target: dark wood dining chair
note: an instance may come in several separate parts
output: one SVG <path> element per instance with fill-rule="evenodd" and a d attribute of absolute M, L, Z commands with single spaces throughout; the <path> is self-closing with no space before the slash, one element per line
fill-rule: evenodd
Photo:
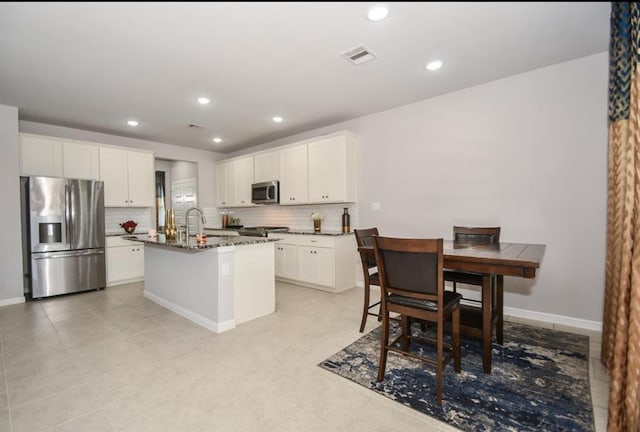
<path fill-rule="evenodd" d="M 444 366 L 453 358 L 455 371 L 460 373 L 460 294 L 444 290 L 443 267 L 443 239 L 402 239 L 377 236 L 373 238 L 375 255 L 383 291 L 382 302 L 382 330 L 380 359 L 377 378 L 378 383 L 384 380 L 388 352 L 393 351 L 420 360 L 436 367 L 437 371 L 436 393 L 438 405 L 442 405 L 442 393 Z M 436 338 L 427 340 L 411 333 L 411 319 L 426 321 L 435 324 Z M 436 354 L 435 358 L 409 350 L 411 340 L 427 342 L 436 345 Z M 401 335 L 389 342 L 390 312 L 401 314 Z M 451 319 L 452 343 L 445 342 L 444 335 L 445 323 Z"/>
<path fill-rule="evenodd" d="M 368 251 L 359 249 L 361 260 L 363 273 L 364 287 L 364 299 L 363 310 L 359 332 L 363 332 L 366 324 L 366 320 L 369 315 L 377 317 L 379 322 L 381 319 L 380 309 L 375 313 L 370 310 L 380 305 L 380 300 L 370 304 L 370 285 L 380 286 L 376 262 L 375 257 L 372 250 Z M 353 229 L 358 247 L 364 246 L 373 247 L 373 236 L 378 236 L 378 229 L 376 227 L 367 229 Z"/>
<path fill-rule="evenodd" d="M 453 226 L 453 235 L 454 247 L 481 247 L 485 246 L 489 247 L 499 245 L 501 227 L 469 227 Z M 453 292 L 457 292 L 457 284 L 460 283 L 482 287 L 483 283 L 483 274 L 479 273 L 444 269 L 444 280 L 452 283 Z M 471 308 L 467 309 L 467 304 L 473 305 L 474 303 L 480 305 L 482 301 L 463 297 L 462 311 L 463 313 L 461 329 L 463 333 L 476 337 L 481 338 L 482 336 L 481 324 L 477 320 L 471 319 L 467 320 L 467 316 L 478 315 L 477 313 L 473 313 Z M 496 339 L 499 344 L 503 344 L 502 324 L 496 327 Z M 496 290 L 497 280 L 496 276 L 492 275 L 491 279 L 492 289 L 492 299 L 497 296 Z M 498 319 L 497 315 L 496 300 L 493 300 L 492 322 Z M 502 317 L 500 317 L 500 322 L 502 322 Z"/>

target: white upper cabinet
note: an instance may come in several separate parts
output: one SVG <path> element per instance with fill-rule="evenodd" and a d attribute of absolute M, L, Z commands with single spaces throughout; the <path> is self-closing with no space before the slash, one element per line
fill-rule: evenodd
<path fill-rule="evenodd" d="M 99 180 L 99 147 L 95 144 L 44 136 L 28 134 L 20 134 L 21 154 L 21 174 L 27 176 L 49 176 Z"/>
<path fill-rule="evenodd" d="M 254 175 L 254 165 L 253 156 L 234 160 L 234 206 L 252 206 L 251 194 L 252 196 L 251 186 L 253 182 Z"/>
<path fill-rule="evenodd" d="M 220 207 L 227 207 L 232 205 L 233 197 L 234 193 L 232 184 L 233 170 L 233 164 L 230 162 L 221 162 L 216 164 L 216 184 L 217 206 Z"/>
<path fill-rule="evenodd" d="M 154 153 L 131 151 L 116 148 L 100 147 L 100 179 L 104 181 L 105 199 L 105 207 L 154 207 L 155 201 Z"/>
<path fill-rule="evenodd" d="M 104 181 L 104 190 L 105 206 L 120 207 L 127 207 L 129 202 L 128 183 L 128 174 L 127 151 L 113 148 L 100 148 L 100 162 L 101 180 Z"/>
<path fill-rule="evenodd" d="M 155 207 L 155 170 L 154 153 L 146 151 L 131 151 L 125 148 L 109 147 L 100 144 L 25 133 L 20 133 L 21 159 L 21 176 L 49 176 L 101 180 L 105 182 L 105 207 Z"/>
<path fill-rule="evenodd" d="M 307 144 L 303 144 L 295 146 L 284 148 L 280 150 L 280 205 L 287 205 L 304 204 L 308 202 L 308 171 Z"/>
<path fill-rule="evenodd" d="M 252 206 L 251 199 L 251 186 L 253 182 L 253 172 L 254 168 L 253 161 L 253 156 L 225 161 L 216 164 L 216 173 L 217 207 L 245 207 Z"/>
<path fill-rule="evenodd" d="M 100 178 L 99 171 L 99 146 L 89 144 L 70 142 L 63 142 L 63 165 L 64 177 L 82 179 L 97 180 Z"/>
<path fill-rule="evenodd" d="M 279 151 L 274 151 L 256 154 L 253 158 L 254 160 L 254 183 L 258 183 L 272 181 L 280 179 L 279 172 Z"/>
<path fill-rule="evenodd" d="M 154 154 L 146 152 L 127 151 L 128 161 L 129 200 L 129 206 L 142 207 L 155 207 L 155 161 Z"/>
<path fill-rule="evenodd" d="M 280 184 L 280 205 L 291 205 L 315 203 L 339 203 L 356 201 L 356 135 L 347 131 L 340 131 L 290 145 L 240 158 L 219 162 L 216 166 L 217 207 L 242 207 L 251 206 L 251 184 L 279 180 Z"/>
<path fill-rule="evenodd" d="M 355 156 L 355 138 L 351 133 L 345 132 L 333 136 L 323 137 L 308 143 L 309 202 L 313 203 L 328 202 L 352 202 L 356 201 L 355 175 L 356 171 Z"/>
<path fill-rule="evenodd" d="M 63 169 L 62 142 L 58 139 L 35 135 L 25 134 L 20 134 L 21 156 L 21 174 L 25 176 L 43 176 L 64 177 Z"/>

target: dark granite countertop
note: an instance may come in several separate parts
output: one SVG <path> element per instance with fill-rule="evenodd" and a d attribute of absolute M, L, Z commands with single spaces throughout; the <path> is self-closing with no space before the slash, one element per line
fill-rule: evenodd
<path fill-rule="evenodd" d="M 352 235 L 354 232 L 344 233 L 341 231 L 323 230 L 319 232 L 316 232 L 312 230 L 291 229 L 287 232 L 281 233 L 274 233 L 274 235 L 281 234 L 293 234 L 300 235 L 333 236 L 337 236 Z"/>
<path fill-rule="evenodd" d="M 219 247 L 256 244 L 276 241 L 276 239 L 270 239 L 266 237 L 231 236 L 217 237 L 207 237 L 207 243 L 203 244 L 196 244 L 196 237 L 190 237 L 189 242 L 173 240 L 167 240 L 165 235 L 160 235 L 152 237 L 145 235 L 130 235 L 123 237 L 125 240 L 138 241 L 150 245 L 189 250 L 192 251 L 199 251 Z"/>
<path fill-rule="evenodd" d="M 116 234 L 116 232 L 108 233 L 110 232 L 105 233 L 105 236 L 108 237 L 112 237 L 119 236 L 117 237 L 130 236 L 146 235 L 148 234 L 146 231 L 142 232 L 134 232 L 133 234 L 129 234 L 125 232 L 121 231 L 117 232 Z"/>

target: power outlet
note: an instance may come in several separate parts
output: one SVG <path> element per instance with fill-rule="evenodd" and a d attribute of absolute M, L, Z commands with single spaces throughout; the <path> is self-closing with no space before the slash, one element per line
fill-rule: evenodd
<path fill-rule="evenodd" d="M 381 206 L 380 202 L 372 202 L 371 207 L 372 211 L 379 211 L 381 210 Z"/>

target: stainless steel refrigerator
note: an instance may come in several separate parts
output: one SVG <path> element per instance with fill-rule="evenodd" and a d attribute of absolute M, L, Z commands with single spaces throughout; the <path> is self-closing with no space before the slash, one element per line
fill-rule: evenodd
<path fill-rule="evenodd" d="M 21 177 L 22 239 L 25 294 L 34 298 L 38 298 L 106 287 L 104 200 L 103 181 L 71 179 L 50 177 Z"/>

